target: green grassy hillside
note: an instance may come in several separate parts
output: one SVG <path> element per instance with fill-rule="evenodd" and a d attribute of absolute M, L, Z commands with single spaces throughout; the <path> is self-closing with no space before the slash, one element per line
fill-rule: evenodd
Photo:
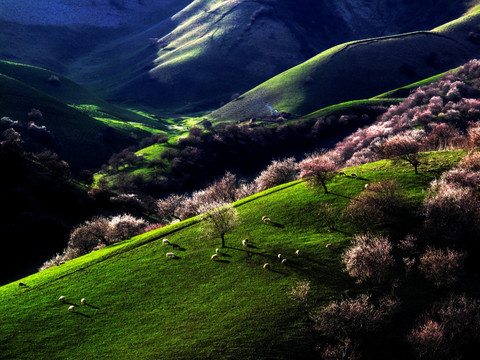
<path fill-rule="evenodd" d="M 158 53 L 150 60 L 151 70 L 142 72 L 131 81 L 111 88 L 114 95 L 123 98 L 134 97 L 153 106 L 172 111 L 209 110 L 231 100 L 232 96 L 243 92 L 339 43 L 378 36 L 427 29 L 460 16 L 467 6 L 463 4 L 456 4 L 449 1 L 437 1 L 435 5 L 443 11 L 433 11 L 431 1 L 398 1 L 391 3 L 355 1 L 323 1 L 301 0 L 294 3 L 288 0 L 268 1 L 221 1 L 212 0 L 193 3 L 171 18 L 175 24 L 174 29 L 158 40 Z M 144 57 L 149 53 L 145 50 Z"/>
<path fill-rule="evenodd" d="M 227 247 L 221 250 L 220 262 L 209 260 L 221 240 L 205 238 L 198 219 L 194 218 L 150 232 L 20 280 L 27 286 L 19 287 L 17 282 L 0 287 L 0 355 L 7 359 L 97 358 L 102 359 L 299 359 L 314 358 L 315 336 L 304 309 L 287 295 L 296 282 L 307 279 L 312 283 L 311 305 L 321 305 L 342 297 L 346 290 L 363 291 L 343 272 L 339 261 L 342 250 L 348 246 L 352 229 L 346 224 L 339 224 L 339 232 L 330 232 L 321 226 L 316 212 L 319 202 L 329 202 L 339 212 L 352 197 L 361 192 L 367 182 L 395 178 L 409 194 L 414 202 L 420 202 L 424 195 L 422 191 L 430 181 L 459 160 L 463 151 L 422 154 L 421 175 L 415 176 L 410 166 L 383 161 L 348 169 L 357 173 L 359 178 L 336 177 L 330 185 L 331 194 L 317 194 L 300 181 L 271 189 L 235 203 L 240 216 L 240 226 L 226 236 Z M 162 244 L 163 237 L 178 245 L 176 260 L 166 258 L 164 254 L 173 248 Z M 423 288 L 419 308 L 435 299 L 429 287 Z M 288 259 L 287 265 L 281 265 L 276 257 L 279 252 Z M 273 220 L 271 225 L 264 224 L 260 219 L 265 214 Z M 251 247 L 241 247 L 241 239 L 249 237 Z M 272 263 L 272 272 L 262 269 L 264 262 Z M 67 311 L 70 304 L 76 305 L 76 312 Z M 67 303 L 58 302 L 59 296 L 66 296 Z M 87 305 L 80 305 L 80 298 L 87 298 Z M 301 257 L 294 257 L 295 249 L 300 249 Z M 328 243 L 333 244 L 330 250 L 324 246 Z"/>
<path fill-rule="evenodd" d="M 469 14 L 456 21 L 433 30 L 355 41 L 339 45 L 321 53 L 313 58 L 263 83 L 209 115 L 212 120 L 244 120 L 252 117 L 270 116 L 266 103 L 278 111 L 283 111 L 298 115 L 304 115 L 325 107 L 342 102 L 367 98 L 435 75 L 460 65 L 469 59 L 480 56 L 480 49 L 477 43 L 468 39 L 470 32 L 475 32 L 480 20 L 480 7 L 476 6 Z"/>
<path fill-rule="evenodd" d="M 84 167 L 89 168 L 97 167 L 106 162 L 111 154 L 131 144 L 131 135 L 141 138 L 156 132 L 165 132 L 168 128 L 168 124 L 152 116 L 142 112 L 126 109 L 109 103 L 97 97 L 84 88 L 72 81 L 56 73 L 37 67 L 10 62 L 0 61 L 0 81 L 1 85 L 0 108 L 0 117 L 6 116 L 16 121 L 27 122 L 31 120 L 28 116 L 28 112 L 33 108 L 39 109 L 44 117 L 40 119 L 32 119 L 39 125 L 45 125 L 58 143 L 58 153 L 76 168 Z M 107 143 L 98 140 L 98 134 L 107 131 L 108 127 L 114 128 L 116 132 L 111 142 Z M 57 81 L 48 81 L 52 76 L 56 77 Z M 87 153 L 95 154 L 89 157 Z"/>

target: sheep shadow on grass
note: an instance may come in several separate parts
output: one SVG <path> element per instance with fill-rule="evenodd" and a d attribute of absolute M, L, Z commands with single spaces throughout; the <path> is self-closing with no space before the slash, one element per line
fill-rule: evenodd
<path fill-rule="evenodd" d="M 282 229 L 286 227 L 282 224 L 275 222 L 271 221 L 269 224 L 272 226 L 279 228 L 283 228 Z"/>
<path fill-rule="evenodd" d="M 336 196 L 341 197 L 348 199 L 352 199 L 353 198 L 342 194 L 334 193 L 336 192 L 330 192 L 329 190 L 328 194 Z"/>
<path fill-rule="evenodd" d="M 84 303 L 86 304 L 84 305 L 98 310 L 99 309 L 101 309 L 99 307 L 88 303 Z"/>
<path fill-rule="evenodd" d="M 219 259 L 215 260 L 215 262 L 226 263 L 230 263 L 230 261 L 228 260 L 222 259 Z"/>
<path fill-rule="evenodd" d="M 177 244 L 172 243 L 169 245 L 171 245 L 173 250 L 186 251 L 186 249 Z"/>
<path fill-rule="evenodd" d="M 270 268 L 268 271 L 269 271 L 279 274 L 286 276 L 289 276 L 289 274 L 285 272 L 278 270 Z"/>
<path fill-rule="evenodd" d="M 74 314 L 88 318 L 91 318 L 91 316 L 87 314 L 81 313 L 83 312 L 76 311 L 72 311 L 73 315 Z"/>

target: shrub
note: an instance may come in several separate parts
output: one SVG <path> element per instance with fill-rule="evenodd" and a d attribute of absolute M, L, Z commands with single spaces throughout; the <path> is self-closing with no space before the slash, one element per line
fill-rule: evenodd
<path fill-rule="evenodd" d="M 125 240 L 143 232 L 148 224 L 142 219 L 138 219 L 128 214 L 124 214 L 108 218 L 100 217 L 96 217 L 74 228 L 70 234 L 68 243 L 62 254 L 57 254 L 50 260 L 44 263 L 40 270 L 56 265 L 60 263 L 89 253 L 93 251 L 114 243 Z"/>
<path fill-rule="evenodd" d="M 301 302 L 306 305 L 308 298 L 308 294 L 310 290 L 311 286 L 311 285 L 310 281 L 306 280 L 298 282 L 296 284 L 288 293 L 292 298 Z"/>
<path fill-rule="evenodd" d="M 115 205 L 116 209 L 123 212 L 133 211 L 134 212 L 140 212 L 145 210 L 145 206 L 141 199 L 135 194 L 121 194 L 110 198 L 110 202 Z"/>
<path fill-rule="evenodd" d="M 464 253 L 449 249 L 436 249 L 428 246 L 425 253 L 419 257 L 420 263 L 419 268 L 426 278 L 432 280 L 437 287 L 451 285 L 456 282 L 463 264 L 463 261 L 465 257 Z"/>
<path fill-rule="evenodd" d="M 32 108 L 27 114 L 27 116 L 31 119 L 37 120 L 38 119 L 42 119 L 43 117 L 43 115 L 41 111 L 35 108 Z"/>
<path fill-rule="evenodd" d="M 417 326 L 408 333 L 407 339 L 414 349 L 418 358 L 441 359 L 452 359 L 461 358 L 465 353 L 465 348 L 480 339 L 480 302 L 467 297 L 463 295 L 458 295 L 451 297 L 441 304 L 434 306 L 432 310 L 421 316 Z"/>
<path fill-rule="evenodd" d="M 24 142 L 21 137 L 20 133 L 13 129 L 14 128 L 10 128 L 5 130 L 2 134 L 3 139 L 0 143 L 0 150 L 3 152 L 8 153 L 23 154 L 23 146 Z"/>
<path fill-rule="evenodd" d="M 54 75 L 50 75 L 47 80 L 48 83 L 55 86 L 59 86 L 61 85 L 61 81 L 58 76 Z"/>
<path fill-rule="evenodd" d="M 392 245 L 388 238 L 380 235 L 376 236 L 369 234 L 363 235 L 355 235 L 352 246 L 345 251 L 342 259 L 350 276 L 358 278 L 357 284 L 365 281 L 379 283 L 383 281 L 394 264 L 394 259 L 392 255 Z"/>
<path fill-rule="evenodd" d="M 363 294 L 354 299 L 338 300 L 332 302 L 324 308 L 312 315 L 312 319 L 315 323 L 315 329 L 321 332 L 330 338 L 339 339 L 344 339 L 348 337 L 352 337 L 358 334 L 372 332 L 378 329 L 387 323 L 391 316 L 398 306 L 398 301 L 392 298 L 383 298 L 379 300 L 377 304 L 373 303 L 370 295 Z"/>
<path fill-rule="evenodd" d="M 161 199 L 156 202 L 156 212 L 159 217 L 168 221 L 170 221 L 174 219 L 181 220 L 182 208 L 185 204 L 183 203 L 187 200 L 185 195 L 179 195 L 173 194 L 168 197 L 164 199 Z"/>
<path fill-rule="evenodd" d="M 263 171 L 259 175 L 254 181 L 257 191 L 262 191 L 275 186 L 296 180 L 298 171 L 298 165 L 293 157 L 279 161 L 275 160 Z"/>
<path fill-rule="evenodd" d="M 358 360 L 362 358 L 357 345 L 352 339 L 347 337 L 339 340 L 336 343 L 327 345 L 322 352 L 322 359 L 327 360 Z"/>
<path fill-rule="evenodd" d="M 106 244 L 107 242 L 106 238 L 108 229 L 109 228 L 108 219 L 101 217 L 97 217 L 89 221 L 88 221 L 83 224 L 78 226 L 71 232 L 69 241 L 66 248 L 76 249 L 81 256 L 90 252 L 101 243 Z"/>
<path fill-rule="evenodd" d="M 107 244 L 112 244 L 124 240 L 128 239 L 143 232 L 143 231 L 147 224 L 145 220 L 136 218 L 128 214 L 122 214 L 110 218 L 108 222 L 108 226 L 105 238 Z"/>
<path fill-rule="evenodd" d="M 446 335 L 444 325 L 437 321 L 429 319 L 411 331 L 407 338 L 410 343 L 414 348 L 419 358 L 423 358 L 425 357 L 433 359 L 439 359 L 446 358 L 446 354 L 450 351 L 450 345 Z"/>
<path fill-rule="evenodd" d="M 395 180 L 383 181 L 369 184 L 368 188 L 364 191 L 356 198 L 351 200 L 349 204 L 343 211 L 343 215 L 345 219 L 351 222 L 357 227 L 363 230 L 372 230 L 380 226 L 392 226 L 399 222 L 405 216 L 406 210 L 411 209 L 411 203 L 405 192 Z"/>
<path fill-rule="evenodd" d="M 424 202 L 422 210 L 425 220 L 425 235 L 430 238 L 433 244 L 455 246 L 474 245 L 471 240 L 480 229 L 480 199 L 474 190 L 470 188 L 466 188 L 455 184 L 448 183 L 444 180 L 437 180 L 432 182 Z"/>
<path fill-rule="evenodd" d="M 428 124 L 432 128 L 426 137 L 422 140 L 422 146 L 425 150 L 436 151 L 441 151 L 456 148 L 462 143 L 462 139 L 458 130 L 453 124 L 445 124 L 447 123 L 435 124 Z"/>

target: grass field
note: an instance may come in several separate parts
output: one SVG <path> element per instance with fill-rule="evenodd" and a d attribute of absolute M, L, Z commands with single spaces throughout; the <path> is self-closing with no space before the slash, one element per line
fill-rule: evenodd
<path fill-rule="evenodd" d="M 141 235 L 20 280 L 28 286 L 19 287 L 17 282 L 0 287 L 0 355 L 6 359 L 99 358 L 136 359 L 274 359 L 313 358 L 315 341 L 305 309 L 287 294 L 298 281 L 309 280 L 311 284 L 310 306 L 318 306 L 343 296 L 346 290 L 363 291 L 343 271 L 340 262 L 341 252 L 348 246 L 352 230 L 347 223 L 339 223 L 340 231 L 330 232 L 321 226 L 316 210 L 319 202 L 329 202 L 339 211 L 371 181 L 395 178 L 417 203 L 425 196 L 422 191 L 432 179 L 455 164 L 463 155 L 463 151 L 422 154 L 421 175 L 414 175 L 411 167 L 407 164 L 384 161 L 347 169 L 347 174 L 355 170 L 359 178 L 337 177 L 329 184 L 330 194 L 315 193 L 301 181 L 285 184 L 236 202 L 241 224 L 226 236 L 226 248 L 221 249 L 220 261 L 211 261 L 210 256 L 220 244 L 220 239 L 206 238 L 197 217 Z M 162 244 L 163 237 L 178 245 L 176 260 L 166 258 L 165 253 L 173 248 Z M 288 259 L 287 265 L 281 265 L 276 257 L 279 252 Z M 272 224 L 266 225 L 260 220 L 264 214 L 272 218 Z M 261 266 L 266 262 L 272 263 L 272 271 L 265 271 Z M 241 240 L 249 237 L 250 247 L 242 247 Z M 67 303 L 60 303 L 57 298 L 66 295 Z M 73 313 L 67 310 L 71 303 L 77 307 Z M 87 305 L 79 305 L 82 297 L 87 298 Z M 302 255 L 297 258 L 293 255 L 297 248 Z M 331 249 L 324 248 L 327 243 L 333 244 Z"/>

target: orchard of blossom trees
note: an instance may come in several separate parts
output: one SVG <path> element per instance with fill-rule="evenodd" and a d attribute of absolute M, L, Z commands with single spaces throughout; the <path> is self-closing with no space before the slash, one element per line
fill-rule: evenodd
<path fill-rule="evenodd" d="M 322 309 L 310 313 L 310 318 L 322 335 L 321 352 L 324 359 L 360 359 L 375 337 L 395 322 L 401 323 L 403 332 L 394 340 L 408 346 L 412 357 L 438 359 L 461 358 L 467 348 L 480 341 L 480 301 L 457 291 L 466 277 L 479 274 L 475 261 L 480 253 L 480 152 L 480 61 L 473 60 L 457 70 L 449 73 L 437 81 L 414 90 L 406 100 L 382 112 L 374 123 L 357 130 L 329 150 L 310 154 L 298 162 L 292 157 L 273 161 L 250 182 L 246 181 L 227 171 L 223 176 L 204 188 L 190 193 L 174 193 L 159 199 L 150 199 L 148 205 L 134 194 L 114 196 L 110 201 L 120 206 L 153 211 L 163 224 L 179 221 L 201 214 L 207 230 L 225 243 L 225 235 L 237 225 L 237 213 L 230 203 L 263 190 L 298 179 L 304 179 L 307 184 L 331 197 L 339 195 L 329 193 L 329 182 L 340 173 L 342 167 L 362 164 L 382 159 L 405 162 L 411 165 L 412 177 L 422 175 L 422 152 L 455 149 L 464 149 L 467 153 L 457 165 L 432 181 L 422 195 L 423 200 L 414 200 L 394 179 L 372 182 L 355 197 L 349 200 L 341 211 L 325 201 L 312 216 L 321 217 L 318 222 L 332 232 L 339 231 L 338 227 L 347 224 L 353 242 L 339 256 L 345 270 L 365 293 L 332 301 Z M 43 266 L 48 267 L 147 230 L 147 222 L 129 215 L 108 218 L 96 218 L 73 229 L 66 249 Z M 226 134 L 205 137 L 201 131 L 194 130 L 189 138 L 182 140 L 185 146 L 181 152 L 194 154 L 193 159 L 176 154 L 167 155 L 177 170 L 194 166 L 204 144 L 223 143 L 226 137 L 244 138 L 247 133 L 270 137 L 271 133 L 265 130 L 257 132 L 250 129 L 231 128 Z M 396 293 L 399 284 L 410 284 L 411 280 L 435 292 L 438 301 L 426 303 L 420 310 Z M 307 307 L 310 282 L 306 280 L 289 294 Z M 4 151 L 14 151 L 22 146 L 20 137 L 10 130 L 2 143 Z M 412 321 L 404 323 L 396 317 L 404 307 L 416 309 L 409 315 Z M 97 189 L 92 195 L 103 194 L 105 189 Z M 327 119 L 321 118 L 315 124 L 324 124 Z"/>

